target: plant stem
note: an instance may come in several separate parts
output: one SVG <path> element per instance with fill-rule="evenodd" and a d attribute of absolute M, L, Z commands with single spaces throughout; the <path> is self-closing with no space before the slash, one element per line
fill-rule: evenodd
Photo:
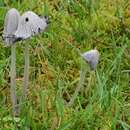
<path fill-rule="evenodd" d="M 17 113 L 17 104 L 16 89 L 16 45 L 14 44 L 12 44 L 11 49 L 11 97 L 13 109 L 13 115 L 15 116 Z"/>
<path fill-rule="evenodd" d="M 23 98 L 26 99 L 27 97 L 28 90 L 29 80 L 29 43 L 26 43 L 25 46 L 25 62 L 24 71 L 24 75 L 23 88 Z"/>

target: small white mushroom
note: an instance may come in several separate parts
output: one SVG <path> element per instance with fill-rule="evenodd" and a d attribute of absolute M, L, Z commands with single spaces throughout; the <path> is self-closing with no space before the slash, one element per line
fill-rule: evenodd
<path fill-rule="evenodd" d="M 10 69 L 11 83 L 11 97 L 13 109 L 13 115 L 15 116 L 17 113 L 17 103 L 16 88 L 16 55 L 15 50 L 16 52 L 16 47 L 14 43 L 13 45 L 14 41 L 14 33 L 16 32 L 18 25 L 20 16 L 18 11 L 16 9 L 12 8 L 13 9 L 10 9 L 7 13 L 5 17 L 4 26 L 3 37 L 5 46 L 10 46 L 11 44 L 11 65 Z"/>
<path fill-rule="evenodd" d="M 86 60 L 84 61 L 87 61 L 90 66 L 91 69 L 94 70 L 95 70 L 99 60 L 99 54 L 98 50 L 94 49 L 95 50 L 91 50 L 86 52 L 80 55 Z"/>

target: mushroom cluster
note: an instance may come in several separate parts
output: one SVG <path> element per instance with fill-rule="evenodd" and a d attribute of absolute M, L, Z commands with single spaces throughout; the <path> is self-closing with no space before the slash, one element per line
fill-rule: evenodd
<path fill-rule="evenodd" d="M 13 106 L 13 110 L 14 116 L 17 112 L 17 104 L 16 87 L 16 64 L 15 66 L 16 56 L 15 52 L 16 44 L 14 44 L 18 41 L 25 40 L 39 34 L 39 33 L 43 32 L 48 25 L 49 21 L 48 22 L 48 17 L 44 16 L 45 17 L 40 17 L 36 14 L 34 12 L 30 11 L 25 12 L 21 17 L 19 13 L 16 9 L 13 8 L 8 11 L 5 18 L 5 22 L 3 34 L 3 38 L 4 40 L 5 46 L 11 46 L 11 97 Z M 79 52 L 81 57 L 88 63 L 91 69 L 91 70 L 95 70 L 99 60 L 99 54 L 98 50 L 94 49 L 86 52 L 82 54 Z M 29 46 L 27 42 L 25 45 L 25 58 L 24 77 L 23 92 L 23 96 L 26 100 L 29 80 Z M 71 106 L 73 103 L 80 90 L 83 81 L 81 76 L 79 85 L 76 90 L 69 103 L 68 106 Z M 85 73 L 87 72 L 83 71 L 84 73 L 81 75 L 85 75 Z"/>
<path fill-rule="evenodd" d="M 16 48 L 16 44 L 14 44 L 18 41 L 25 40 L 39 34 L 39 33 L 43 32 L 48 25 L 48 17 L 44 16 L 45 17 L 40 17 L 36 14 L 34 12 L 30 11 L 25 12 L 21 17 L 19 13 L 16 9 L 12 8 L 7 13 L 5 17 L 3 35 L 4 45 L 7 46 L 11 46 L 11 65 L 10 69 L 11 83 L 11 97 L 13 108 L 13 114 L 15 115 L 17 112 L 17 104 L 16 87 L 16 53 L 15 55 Z M 29 46 L 27 42 L 25 45 L 25 59 L 24 76 L 23 94 L 23 98 L 27 96 L 27 91 L 29 76 L 28 71 L 29 73 Z"/>

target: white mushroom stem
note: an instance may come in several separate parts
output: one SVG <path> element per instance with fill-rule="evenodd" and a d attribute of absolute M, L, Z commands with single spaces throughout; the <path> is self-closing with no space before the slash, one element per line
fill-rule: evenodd
<path fill-rule="evenodd" d="M 71 98 L 69 103 L 66 105 L 69 107 L 73 106 L 74 102 L 78 95 L 80 91 L 83 86 L 85 80 L 85 76 L 87 72 L 87 70 L 81 65 L 80 79 L 80 80 L 76 89 L 73 95 L 72 94 L 72 98 Z"/>
<path fill-rule="evenodd" d="M 11 49 L 11 75 L 10 73 L 11 77 L 11 97 L 13 109 L 13 115 L 15 116 L 17 113 L 17 103 L 16 88 L 16 45 L 14 44 L 12 44 Z"/>
<path fill-rule="evenodd" d="M 29 43 L 25 43 L 25 62 L 24 71 L 24 75 L 23 88 L 23 98 L 26 99 L 28 91 L 29 79 Z"/>
<path fill-rule="evenodd" d="M 85 92 L 86 98 L 88 96 L 92 89 L 93 86 L 94 88 L 95 80 L 95 71 L 90 71 L 90 76 L 88 80 L 87 86 L 85 90 Z"/>

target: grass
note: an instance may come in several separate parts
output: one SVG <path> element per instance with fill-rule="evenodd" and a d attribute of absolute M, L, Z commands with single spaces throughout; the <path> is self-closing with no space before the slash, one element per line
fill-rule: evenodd
<path fill-rule="evenodd" d="M 96 1 L 90 0 L 55 0 L 49 1 L 35 0 L 29 1 L 25 0 L 21 1 L 13 0 L 0 0 L 0 32 L 2 35 L 4 17 L 8 9 L 14 7 L 18 9 L 22 13 L 27 10 L 31 10 L 40 15 L 49 15 L 51 22 L 46 32 L 28 41 L 30 45 L 30 68 L 29 72 L 30 76 L 28 100 L 20 105 L 21 107 L 21 112 L 19 117 L 13 118 L 11 116 L 11 112 L 12 106 L 10 100 L 10 77 L 9 79 L 10 61 L 11 56 L 10 53 L 11 49 L 3 47 L 1 39 L 0 50 L 0 128 L 3 130 L 79 130 L 129 130 L 130 128 L 130 80 L 129 68 L 130 64 L 130 39 L 129 41 L 130 27 L 129 23 L 130 17 L 129 11 L 130 3 L 128 0 L 100 0 Z M 24 52 L 24 48 L 25 44 L 20 41 L 17 45 L 16 55 L 17 57 L 16 63 L 17 71 L 17 94 L 20 102 L 23 84 Z M 77 47 L 82 52 L 95 48 L 96 47 L 100 53 L 100 61 L 95 72 L 91 72 L 88 66 L 79 55 L 76 49 Z M 75 100 L 73 105 L 69 107 L 67 104 L 71 99 L 80 81 L 80 77 L 84 78 L 81 90 Z M 80 73 L 83 68 L 86 72 L 86 75 Z"/>

